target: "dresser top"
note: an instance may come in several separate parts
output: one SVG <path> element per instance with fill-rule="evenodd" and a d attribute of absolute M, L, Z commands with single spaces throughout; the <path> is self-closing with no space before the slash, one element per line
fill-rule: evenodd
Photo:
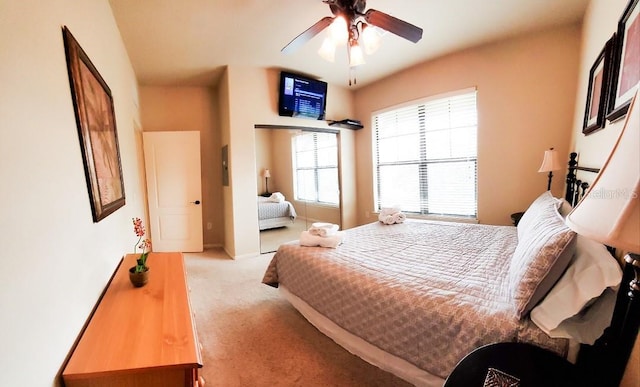
<path fill-rule="evenodd" d="M 137 255 L 129 254 L 124 257 L 69 361 L 63 373 L 65 380 L 77 379 L 125 370 L 146 369 L 162 367 L 201 367 L 202 361 L 197 345 L 197 340 L 193 318 L 189 302 L 184 261 L 181 253 L 155 253 L 151 252 L 147 261 L 150 269 L 148 282 L 144 287 L 136 288 L 130 283 L 128 269 L 134 265 Z"/>

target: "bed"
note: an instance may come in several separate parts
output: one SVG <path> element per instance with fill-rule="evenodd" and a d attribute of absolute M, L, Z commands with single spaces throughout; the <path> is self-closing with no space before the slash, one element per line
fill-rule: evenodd
<path fill-rule="evenodd" d="M 297 215 L 294 207 L 291 202 L 284 200 L 275 201 L 273 198 L 269 197 L 258 196 L 257 199 L 258 207 L 259 229 L 264 230 L 286 226 L 291 224 L 295 219 Z"/>
<path fill-rule="evenodd" d="M 296 241 L 281 245 L 267 268 L 262 282 L 278 288 L 296 309 L 322 332 L 342 346 L 365 360 L 418 386 L 442 386 L 447 376 L 465 355 L 484 345 L 497 342 L 519 342 L 530 343 L 552 351 L 575 362 L 581 344 L 592 344 L 609 324 L 616 298 L 615 289 L 623 276 L 619 265 L 603 245 L 594 261 L 603 266 L 606 278 L 593 286 L 588 295 L 568 308 L 565 302 L 566 292 L 581 292 L 564 274 L 575 265 L 576 255 L 585 255 L 580 249 L 591 251 L 593 246 L 578 243 L 579 237 L 565 225 L 561 214 L 589 185 L 575 178 L 576 164 L 569 169 L 573 176 L 565 199 L 555 198 L 547 191 L 534 201 L 516 227 L 416 220 L 393 225 L 375 222 L 344 231 L 343 243 L 336 249 L 300 246 Z M 577 309 L 580 321 L 572 321 L 573 314 L 565 315 L 572 307 Z M 597 312 L 594 324 L 587 319 L 587 309 Z M 538 311 L 539 321 L 535 323 L 530 316 Z M 561 311 L 557 310 L 558 297 L 562 297 Z M 553 302 L 547 300 L 559 292 Z"/>

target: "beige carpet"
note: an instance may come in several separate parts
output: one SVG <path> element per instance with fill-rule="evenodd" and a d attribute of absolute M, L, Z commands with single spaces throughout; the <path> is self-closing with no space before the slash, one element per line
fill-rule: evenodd
<path fill-rule="evenodd" d="M 261 283 L 264 271 L 273 254 L 267 254 L 232 261 L 222 250 L 211 250 L 200 254 L 185 254 L 191 301 L 195 313 L 199 339 L 203 346 L 202 351 L 204 366 L 200 374 L 205 378 L 207 387 L 218 386 L 232 387 L 239 386 L 410 386 L 406 382 L 367 363 L 343 349 L 321 333 L 294 309 L 287 301 L 280 297 L 277 290 Z"/>
<path fill-rule="evenodd" d="M 278 247 L 282 244 L 290 241 L 299 239 L 301 232 L 308 228 L 304 219 L 298 219 L 284 227 L 264 230 L 260 232 L 260 251 L 262 254 L 276 251 Z"/>

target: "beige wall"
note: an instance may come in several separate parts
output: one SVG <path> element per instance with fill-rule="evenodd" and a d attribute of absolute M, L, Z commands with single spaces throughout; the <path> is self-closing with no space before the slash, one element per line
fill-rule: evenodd
<path fill-rule="evenodd" d="M 203 241 L 205 246 L 219 246 L 223 245 L 224 225 L 220 215 L 223 209 L 222 200 L 221 145 L 221 138 L 215 93 L 213 89 L 202 87 L 153 87 L 145 86 L 140 88 L 140 108 L 143 131 L 196 131 L 200 132 L 202 189 L 203 233 Z"/>
<path fill-rule="evenodd" d="M 221 148 L 229 148 L 230 136 L 230 132 L 229 81 L 228 67 L 224 72 L 221 80 L 216 90 L 218 110 L 220 114 L 221 144 Z M 233 177 L 227 168 L 228 180 L 228 185 L 223 186 L 223 202 L 224 240 L 224 249 L 230 256 L 234 255 L 231 253 L 235 251 L 235 241 L 233 237 L 234 223 L 233 212 L 233 202 L 231 194 L 231 187 L 233 183 Z"/>
<path fill-rule="evenodd" d="M 268 191 L 272 193 L 275 192 L 282 192 L 287 199 L 289 196 L 285 189 L 279 176 L 280 172 L 284 170 L 283 166 L 275 165 L 272 158 L 274 145 L 273 144 L 274 139 L 273 130 L 269 129 L 257 129 L 255 133 L 256 157 L 256 184 L 257 190 L 256 194 L 260 194 L 265 193 L 266 189 L 265 178 L 261 176 L 262 172 L 266 169 L 269 169 L 271 176 L 268 180 Z"/>
<path fill-rule="evenodd" d="M 585 14 L 582 31 L 582 48 L 579 67 L 579 79 L 577 87 L 577 97 L 575 101 L 575 108 L 572 135 L 572 147 L 579 155 L 579 164 L 586 167 L 600 168 L 609 154 L 622 129 L 624 119 L 613 123 L 606 122 L 605 128 L 586 136 L 582 134 L 583 119 L 585 110 L 589 73 L 592 65 L 607 41 L 617 29 L 617 24 L 627 4 L 627 0 L 592 0 Z M 636 340 L 634 350 L 626 374 L 620 386 L 624 387 L 635 387 L 640 386 L 640 340 Z M 594 175 L 586 174 L 583 179 L 593 181 Z"/>
<path fill-rule="evenodd" d="M 525 210 L 532 200 L 546 189 L 547 179 L 546 174 L 538 173 L 544 151 L 553 146 L 563 155 L 568 155 L 575 97 L 580 43 L 580 27 L 576 25 L 533 34 L 463 51 L 419 65 L 356 91 L 356 116 L 363 121 L 365 128 L 356 133 L 357 161 L 358 222 L 363 223 L 375 220 L 373 197 L 372 169 L 371 114 L 377 110 L 420 98 L 469 87 L 478 87 L 478 218 L 481 223 L 510 225 L 510 213 Z M 552 191 L 557 197 L 563 194 L 564 171 L 560 171 L 553 182 Z"/>
<path fill-rule="evenodd" d="M 277 93 L 279 78 L 279 70 L 252 68 L 237 66 L 229 66 L 224 75 L 220 88 L 219 94 L 229 119 L 222 124 L 222 145 L 229 144 L 230 154 L 230 177 L 232 184 L 228 187 L 224 187 L 225 227 L 225 249 L 229 255 L 236 258 L 255 254 L 259 252 L 259 234 L 255 194 L 258 190 L 256 155 L 255 124 L 261 124 L 329 128 L 325 121 L 319 121 L 279 116 L 277 108 Z M 353 117 L 353 96 L 348 89 L 329 85 L 327 103 L 327 119 L 340 119 Z M 355 149 L 340 149 L 341 152 L 352 155 Z M 343 168 L 355 170 L 355 165 L 343 165 Z"/>
<path fill-rule="evenodd" d="M 277 112 L 277 93 L 279 78 L 279 70 L 231 66 L 226 69 L 218 86 L 214 89 L 191 87 L 141 87 L 141 110 L 143 131 L 196 130 L 201 132 L 203 191 L 203 228 L 205 245 L 222 245 L 229 256 L 236 257 L 253 255 L 259 251 L 259 238 L 255 193 L 264 190 L 264 179 L 259 176 L 260 171 L 256 166 L 256 151 L 261 152 L 260 148 L 256 149 L 255 124 L 329 128 L 326 122 L 279 116 Z M 353 118 L 353 96 L 348 89 L 329 85 L 327 107 L 327 119 Z M 347 133 L 340 149 L 344 177 L 350 180 L 344 184 L 343 199 L 354 201 L 355 191 L 355 147 L 352 133 Z M 229 161 L 230 185 L 223 188 L 220 164 L 221 147 L 229 145 Z M 277 184 L 278 174 L 274 175 L 270 182 Z M 211 231 L 206 226 L 210 221 L 215 225 Z M 355 212 L 350 208 L 345 210 L 348 214 Z M 272 157 L 259 153 L 261 157 Z"/>
<path fill-rule="evenodd" d="M 131 217 L 145 217 L 144 191 L 141 181 L 134 123 L 138 121 L 136 79 L 107 0 L 81 1 L 52 0 L 48 1 L 0 1 L 0 8 L 0 151 L 1 203 L 0 230 L 1 261 L 0 324 L 0 386 L 59 386 L 58 374 L 81 329 L 123 254 L 132 252 L 136 241 L 131 222 Z M 68 27 L 109 86 L 113 97 L 127 204 L 98 223 L 93 223 L 67 70 L 61 28 Z"/>

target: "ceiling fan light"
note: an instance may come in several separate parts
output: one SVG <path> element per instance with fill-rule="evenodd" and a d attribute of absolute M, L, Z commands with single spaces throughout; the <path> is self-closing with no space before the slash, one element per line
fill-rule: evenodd
<path fill-rule="evenodd" d="M 362 49 L 355 40 L 351 42 L 349 49 L 349 63 L 350 67 L 354 67 L 359 66 L 366 63 L 364 57 Z"/>
<path fill-rule="evenodd" d="M 346 44 L 349 35 L 349 31 L 347 27 L 347 22 L 343 16 L 337 16 L 329 27 L 330 35 L 332 38 L 335 45 L 339 45 Z"/>
<path fill-rule="evenodd" d="M 335 60 L 335 43 L 334 43 L 332 38 L 330 37 L 326 37 L 318 51 L 318 54 L 324 59 L 328 61 L 333 63 Z"/>
<path fill-rule="evenodd" d="M 361 37 L 362 37 L 362 41 L 365 51 L 367 55 L 371 55 L 376 52 L 379 48 L 381 43 L 381 37 L 377 30 L 375 26 L 364 24 Z"/>

